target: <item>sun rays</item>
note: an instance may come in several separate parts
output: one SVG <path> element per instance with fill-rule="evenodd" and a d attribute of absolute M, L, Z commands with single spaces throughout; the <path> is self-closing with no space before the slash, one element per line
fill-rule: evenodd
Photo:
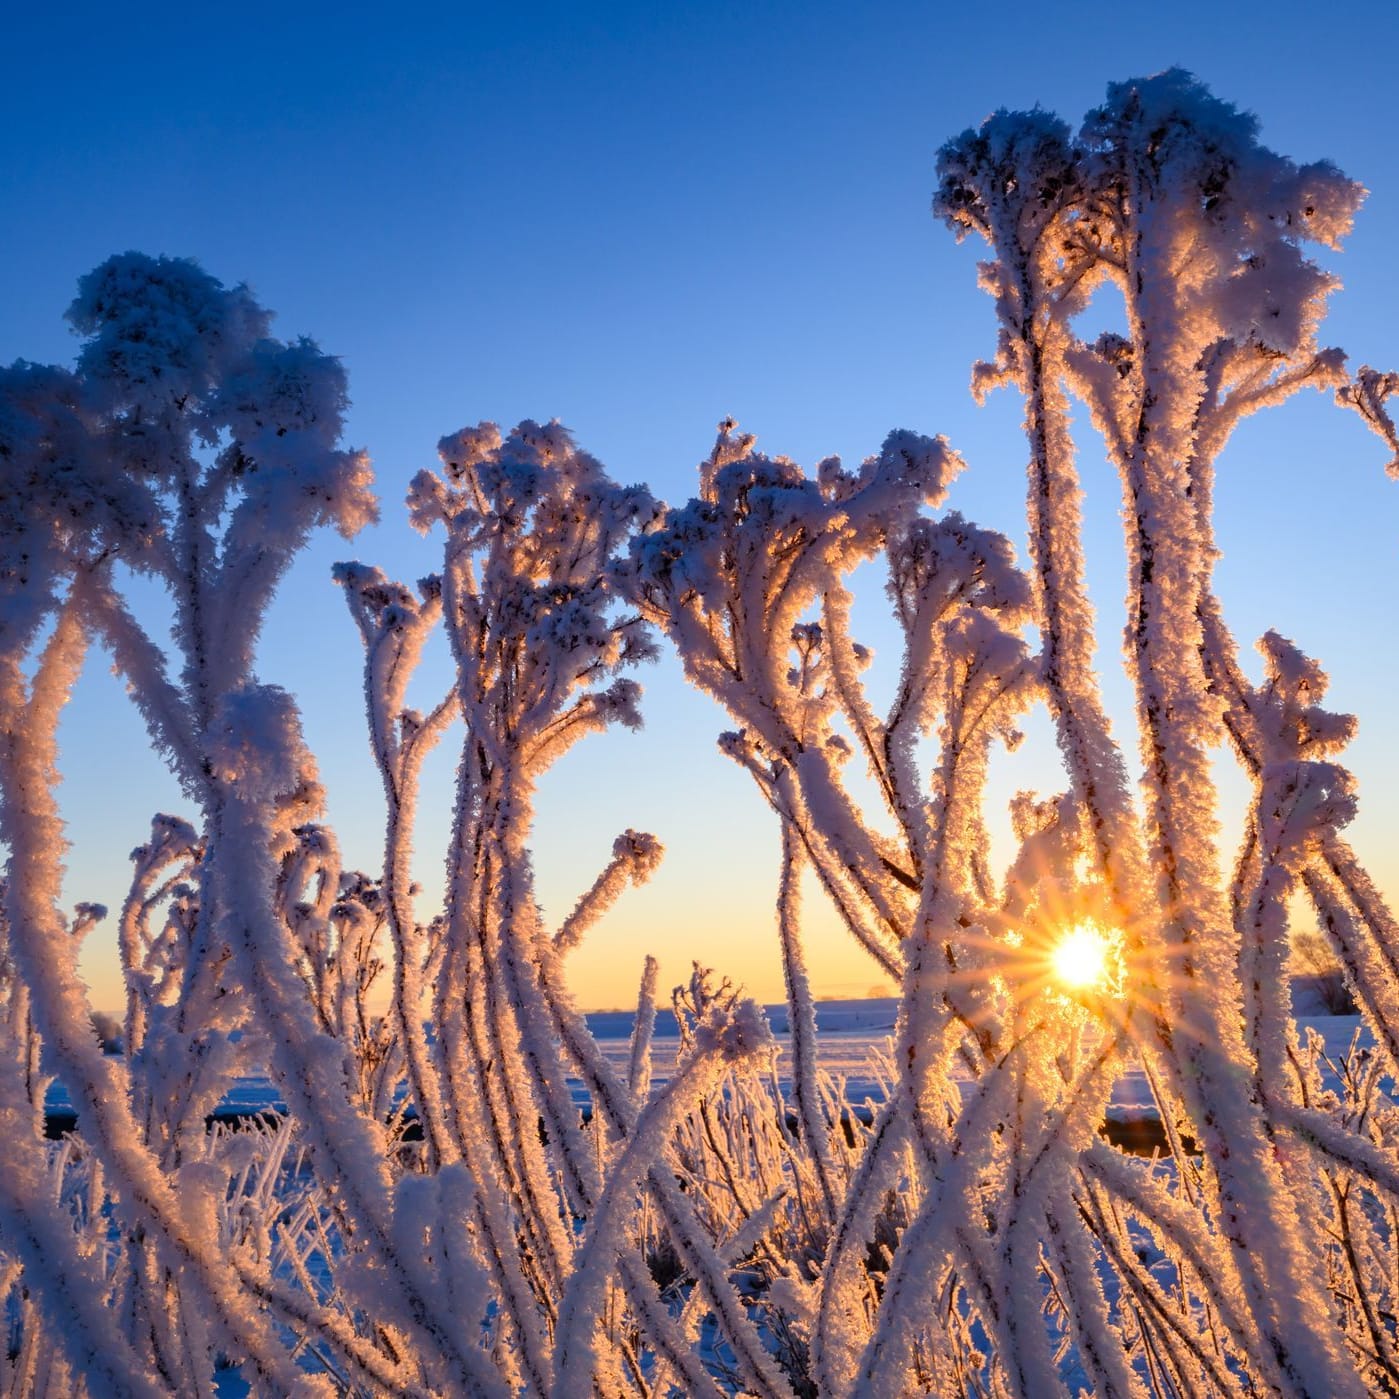
<path fill-rule="evenodd" d="M 1051 960 L 1056 979 L 1071 990 L 1082 991 L 1107 988 L 1113 977 L 1113 963 L 1116 959 L 1115 937 L 1094 923 L 1083 922 L 1070 927 L 1052 949 Z"/>

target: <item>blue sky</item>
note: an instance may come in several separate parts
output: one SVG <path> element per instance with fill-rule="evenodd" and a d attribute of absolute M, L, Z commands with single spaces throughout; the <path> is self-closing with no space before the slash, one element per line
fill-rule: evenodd
<path fill-rule="evenodd" d="M 80 274 L 122 248 L 192 256 L 225 281 L 249 281 L 287 336 L 306 333 L 346 361 L 354 400 L 350 436 L 376 459 L 385 522 L 353 544 L 319 539 L 298 565 L 266 630 L 261 673 L 298 693 L 348 855 L 368 868 L 377 863 L 377 789 L 358 718 L 358 645 L 328 565 L 353 555 L 413 578 L 433 568 L 432 548 L 406 528 L 401 494 L 443 433 L 482 418 L 559 417 L 621 478 L 683 500 L 720 417 L 732 413 L 768 448 L 810 463 L 832 451 L 858 460 L 894 425 L 947 434 L 971 463 L 951 503 L 1024 545 L 1020 404 L 1004 394 L 977 410 L 966 391 L 969 364 L 993 346 L 990 303 L 975 287 L 976 250 L 958 246 L 928 213 L 937 146 L 998 106 L 1047 105 L 1075 124 L 1111 81 L 1179 63 L 1261 118 L 1266 143 L 1298 159 L 1330 158 L 1372 190 L 1343 256 L 1328 336 L 1360 363 L 1399 364 L 1399 292 L 1393 270 L 1399 199 L 1392 90 L 1399 12 L 1383 5 L 1341 27 L 1312 5 L 1178 4 L 1165 10 L 1015 3 L 979 6 L 759 4 L 527 6 L 87 6 L 8 14 L 9 73 L 0 94 L 0 163 L 6 191 L 0 229 L 0 358 L 70 360 L 74 343 L 60 317 Z M 772 997 L 781 989 L 771 918 L 776 835 L 753 790 L 713 750 L 725 718 L 663 664 L 648 674 L 647 733 L 600 739 L 568 758 L 543 789 L 537 867 L 547 908 L 562 913 L 626 825 L 654 829 L 671 851 L 654 886 L 629 896 L 574 960 L 586 1004 L 627 1002 L 645 950 L 660 953 L 672 981 L 699 955 Z M 1221 466 L 1219 586 L 1241 639 L 1275 625 L 1329 664 L 1335 703 L 1362 716 L 1351 760 L 1362 779 L 1361 851 L 1390 888 L 1399 801 L 1390 602 L 1399 529 L 1399 484 L 1384 479 L 1380 444 L 1318 396 L 1244 425 Z M 120 902 L 127 854 L 153 811 L 179 801 L 101 660 L 91 665 L 65 721 L 71 896 Z M 1103 662 L 1115 664 L 1123 584 L 1115 482 L 1085 443 L 1092 577 L 1102 614 Z M 819 989 L 858 992 L 878 979 L 811 901 Z M 998 771 L 998 791 L 1060 784 L 1046 724 Z M 445 759 L 431 775 L 419 871 L 429 898 L 437 883 L 451 777 Z M 87 962 L 100 1001 L 112 1002 L 112 959 L 99 929 Z M 874 578 L 863 607 L 876 648 L 885 636 Z M 1125 722 L 1126 684 L 1112 675 L 1108 691 Z"/>

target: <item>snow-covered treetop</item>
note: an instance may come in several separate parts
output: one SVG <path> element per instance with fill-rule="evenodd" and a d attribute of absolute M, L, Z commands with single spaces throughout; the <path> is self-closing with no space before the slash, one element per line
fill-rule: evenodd
<path fill-rule="evenodd" d="M 1341 356 L 1316 350 L 1315 334 L 1335 278 L 1305 254 L 1308 242 L 1334 248 L 1349 229 L 1365 190 L 1326 161 L 1299 165 L 1259 143 L 1257 119 L 1214 97 L 1191 74 L 1173 68 L 1156 76 L 1109 85 L 1106 103 L 1089 114 L 1075 140 L 1060 119 L 1042 111 L 993 113 L 979 128 L 965 132 L 940 151 L 934 210 L 958 235 L 981 233 L 998 255 L 981 269 L 983 284 L 996 298 L 1001 339 L 996 364 L 979 366 L 973 383 L 978 393 L 1026 373 L 1024 341 L 1042 342 L 1046 326 L 1075 314 L 1105 275 L 1117 280 L 1127 301 L 1130 336 L 1111 335 L 1074 353 L 1074 369 L 1101 422 L 1114 421 L 1109 404 L 1138 361 L 1208 374 L 1219 389 L 1246 388 L 1233 405 L 1246 411 L 1280 386 L 1290 367 L 1289 392 L 1304 367 L 1308 383 L 1339 382 Z M 1224 426 L 1205 418 L 1203 432 Z"/>
<path fill-rule="evenodd" d="M 0 589 L 4 596 L 5 646 L 21 646 L 52 601 L 54 586 L 73 561 L 91 559 L 118 546 L 130 555 L 148 545 L 159 524 L 154 504 L 139 485 L 129 480 L 95 447 L 96 422 L 82 381 L 63 369 L 20 361 L 0 370 Z"/>
<path fill-rule="evenodd" d="M 644 620 L 621 612 L 614 573 L 630 537 L 653 526 L 660 508 L 645 488 L 617 486 L 594 457 L 578 449 L 566 427 L 526 420 L 504 437 L 495 424 L 483 423 L 441 439 L 442 473 L 420 471 L 410 486 L 408 501 L 411 521 L 423 532 L 441 521 L 449 536 L 442 585 L 448 627 L 468 691 L 461 698 L 470 728 L 477 705 L 489 706 L 495 723 L 541 739 L 528 764 L 548 763 L 585 731 L 613 722 L 639 726 L 639 686 L 619 671 L 656 654 Z"/>
<path fill-rule="evenodd" d="M 1323 302 L 1336 280 L 1303 255 L 1302 245 L 1311 241 L 1334 248 L 1349 229 L 1365 190 L 1326 161 L 1301 166 L 1260 144 L 1256 118 L 1213 96 L 1187 72 L 1173 68 L 1153 77 L 1109 85 L 1106 103 L 1086 117 L 1081 136 L 1088 182 L 1114 199 L 1120 214 L 1118 257 L 1125 272 L 1140 279 L 1136 292 L 1178 305 L 1196 344 L 1221 338 L 1254 344 L 1282 356 L 1296 353 L 1314 332 Z"/>
<path fill-rule="evenodd" d="M 753 449 L 754 437 L 736 432 L 736 422 L 721 422 L 714 451 L 701 468 L 701 495 L 666 515 L 663 525 L 638 537 L 633 544 L 626 586 L 642 606 L 672 629 L 683 626 L 682 614 L 722 614 L 733 596 L 742 615 L 784 640 L 837 568 L 848 568 L 871 556 L 895 530 L 926 504 L 938 504 L 963 462 L 942 437 L 930 438 L 906 431 L 890 432 L 880 451 L 851 472 L 834 456 L 819 462 L 812 477 L 786 457 L 771 458 Z M 728 668 L 742 675 L 745 663 L 735 648 L 736 638 L 723 639 L 711 628 L 711 644 Z M 768 656 L 767 664 L 780 664 L 780 657 Z M 781 613 L 767 616 L 774 603 Z"/>
<path fill-rule="evenodd" d="M 286 343 L 269 337 L 270 316 L 243 285 L 227 288 L 191 260 L 148 256 L 132 252 L 110 258 L 82 279 L 67 318 L 87 338 L 78 358 L 78 372 L 108 424 L 110 450 L 131 474 L 172 490 L 188 479 L 198 453 L 215 452 L 213 465 L 200 474 L 201 522 L 211 528 L 235 493 L 242 498 L 241 517 L 231 524 L 228 539 L 234 546 L 258 522 L 294 528 L 330 523 L 349 536 L 376 516 L 363 454 L 336 450 L 349 397 L 343 366 L 305 337 Z"/>

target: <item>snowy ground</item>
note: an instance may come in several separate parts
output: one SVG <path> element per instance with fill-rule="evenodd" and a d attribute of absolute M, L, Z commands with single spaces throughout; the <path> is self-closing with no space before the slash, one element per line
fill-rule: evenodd
<path fill-rule="evenodd" d="M 883 1101 L 885 1076 L 880 1067 L 889 1050 L 898 1004 L 895 998 L 821 1002 L 818 1007 L 818 1044 L 821 1067 L 844 1086 L 844 1099 L 856 1109 Z M 1115 1083 L 1107 1114 L 1109 1125 L 1154 1124 L 1157 1114 L 1145 1076 L 1140 1070 L 1129 1070 Z M 220 1107 L 220 1116 L 235 1117 L 286 1110 L 271 1081 L 262 1074 L 238 1079 Z M 621 1072 L 626 1073 L 632 1017 L 630 1012 L 604 1012 L 586 1018 L 604 1053 Z M 1355 1016 L 1302 1016 L 1298 1020 L 1299 1031 L 1311 1028 L 1321 1035 L 1331 1058 L 1344 1053 L 1358 1031 L 1366 1044 L 1368 1036 Z M 678 1030 L 672 1012 L 658 1012 L 653 1043 L 653 1082 L 663 1082 L 670 1076 L 679 1046 Z M 779 1048 L 778 1073 L 784 1089 L 789 1088 L 790 1045 L 785 1004 L 766 1008 Z M 51 1088 L 47 1102 L 51 1134 L 72 1128 L 75 1117 L 70 1098 L 61 1083 Z M 581 1084 L 573 1085 L 579 1107 L 588 1107 L 588 1098 Z M 1154 1138 L 1149 1133 L 1143 1142 L 1148 1148 Z"/>
<path fill-rule="evenodd" d="M 818 1048 L 821 1067 L 845 1086 L 845 1100 L 853 1106 L 883 1102 L 885 1077 L 879 1067 L 890 1051 L 898 1001 L 893 999 L 822 1002 L 818 1007 Z M 1155 1123 L 1158 1115 L 1144 1071 L 1137 1067 L 1122 1074 L 1114 1085 L 1106 1116 L 1109 1124 Z M 1296 1020 L 1300 1035 L 1311 1029 L 1320 1034 L 1332 1060 L 1345 1053 L 1358 1033 L 1364 1046 L 1373 1040 L 1356 1016 L 1303 1015 Z M 602 1049 L 619 1069 L 626 1071 L 630 1013 L 588 1017 Z M 663 1081 L 671 1070 L 678 1045 L 673 1017 L 664 1029 L 658 1015 L 653 1080 Z M 790 1058 L 786 1006 L 767 1007 L 769 1019 L 782 1050 L 777 1069 L 784 1089 L 790 1087 Z M 581 1088 L 576 1089 L 580 1102 L 587 1103 Z M 1149 1147 L 1153 1139 L 1149 1134 L 1144 1144 Z"/>
<path fill-rule="evenodd" d="M 821 1065 L 843 1087 L 845 1100 L 857 1111 L 881 1103 L 887 1078 L 879 1068 L 890 1052 L 898 1002 L 891 998 L 879 1000 L 833 1001 L 818 1005 L 818 1043 Z M 1161 1131 L 1145 1076 L 1140 1070 L 1130 1070 L 1117 1079 L 1106 1115 L 1108 1136 L 1129 1149 L 1149 1156 L 1162 1143 Z M 249 1076 L 238 1080 L 222 1105 L 221 1115 L 236 1117 L 286 1109 L 267 1076 Z M 632 1016 L 628 1011 L 589 1015 L 589 1023 L 603 1052 L 624 1075 L 627 1069 Z M 1344 1054 L 1358 1033 L 1363 1044 L 1369 1038 L 1356 1016 L 1308 1016 L 1297 1019 L 1300 1032 L 1310 1028 L 1320 1034 L 1331 1058 Z M 672 1072 L 680 1041 L 674 1017 L 668 1010 L 658 1015 L 653 1042 L 653 1082 L 663 1082 Z M 789 1087 L 790 1043 L 785 1006 L 767 1007 L 769 1020 L 780 1047 L 778 1074 L 784 1088 Z M 56 1083 L 48 1096 L 51 1133 L 72 1128 L 75 1116 L 66 1091 Z M 239 1369 L 220 1368 L 214 1387 L 219 1399 L 245 1399 L 250 1389 Z M 1071 1347 L 1061 1357 L 1061 1374 L 1073 1393 L 1088 1385 Z M 1140 1246 L 1170 1285 L 1169 1267 L 1144 1236 Z M 1110 1298 L 1115 1294 L 1116 1280 L 1105 1270 L 1104 1283 Z M 581 1084 L 574 1089 L 580 1108 L 589 1105 Z M 307 1354 L 301 1363 L 314 1370 L 314 1360 Z"/>

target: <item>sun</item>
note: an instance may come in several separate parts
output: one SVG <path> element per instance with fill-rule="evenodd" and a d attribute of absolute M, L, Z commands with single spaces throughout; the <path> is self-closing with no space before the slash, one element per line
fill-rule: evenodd
<path fill-rule="evenodd" d="M 1069 928 L 1051 950 L 1051 959 L 1055 977 L 1068 988 L 1084 990 L 1105 987 L 1111 978 L 1114 949 L 1114 940 L 1110 934 L 1094 924 L 1084 922 Z"/>

